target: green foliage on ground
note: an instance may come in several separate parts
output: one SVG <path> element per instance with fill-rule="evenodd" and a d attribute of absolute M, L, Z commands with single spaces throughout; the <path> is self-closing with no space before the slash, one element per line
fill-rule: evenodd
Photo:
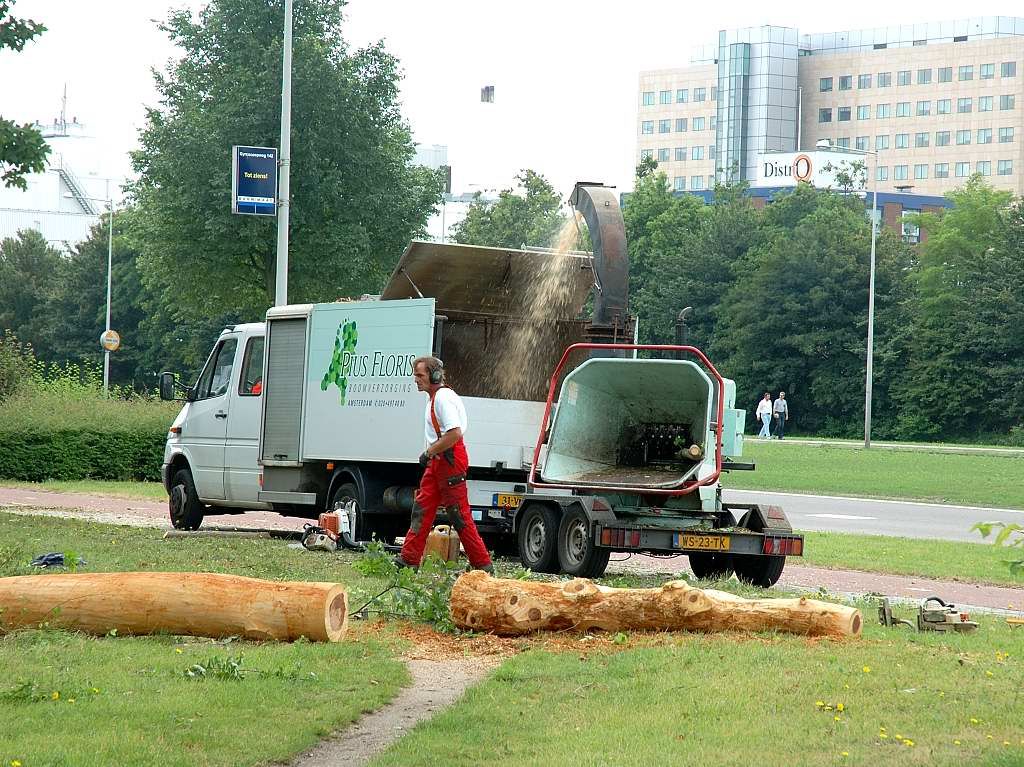
<path fill-rule="evenodd" d="M 938 503 L 1024 509 L 1024 456 L 967 454 L 928 452 L 926 448 L 912 452 L 844 447 L 812 446 L 749 438 L 745 441 L 743 460 L 755 462 L 756 470 L 752 472 L 737 471 L 726 474 L 722 481 L 724 487 L 748 490 L 769 490 L 802 493 L 919 500 Z"/>
<path fill-rule="evenodd" d="M 252 765 L 286 761 L 324 736 L 387 702 L 409 678 L 402 664 L 393 658 L 394 644 L 366 636 L 337 643 L 263 643 L 166 636 L 98 638 L 42 628 L 0 635 L 0 763 L 97 765 Z M 91 572 L 128 571 L 207 571 L 274 579 L 342 582 L 350 591 L 350 600 L 357 601 L 379 586 L 357 575 L 345 557 L 288 549 L 284 541 L 161 540 L 162 531 L 0 513 L 0 576 L 30 574 L 28 563 L 35 554 L 72 549 L 86 561 L 79 569 Z"/>
<path fill-rule="evenodd" d="M 0 404 L 0 478 L 26 481 L 95 479 L 104 480 L 159 480 L 167 429 L 178 408 L 174 403 L 163 403 L 118 386 L 111 387 L 109 397 L 103 397 L 101 375 L 97 369 L 70 365 L 63 368 L 50 368 L 37 364 L 32 378 Z"/>
<path fill-rule="evenodd" d="M 1024 757 L 1024 736 L 1015 704 L 1024 675 L 1018 639 L 1004 622 L 982 616 L 982 629 L 971 635 L 910 634 L 876 626 L 871 605 L 861 605 L 867 619 L 862 640 L 811 642 L 801 637 L 769 634 L 757 636 L 679 634 L 648 637 L 655 646 L 624 650 L 603 638 L 579 639 L 576 652 L 529 652 L 510 659 L 451 708 L 438 714 L 370 763 L 376 767 L 433 765 L 530 764 L 575 767 L 582 765 L 790 765 L 794 767 L 840 764 L 904 765 L 1019 764 Z M 624 645 L 645 641 L 642 637 L 623 635 Z"/>

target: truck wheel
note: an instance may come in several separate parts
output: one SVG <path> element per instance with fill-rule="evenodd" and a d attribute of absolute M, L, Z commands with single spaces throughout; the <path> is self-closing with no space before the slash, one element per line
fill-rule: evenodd
<path fill-rule="evenodd" d="M 576 507 L 564 515 L 560 524 L 557 538 L 559 563 L 562 571 L 576 577 L 595 578 L 604 574 L 610 558 L 610 550 L 596 547 L 592 533 L 592 524 L 584 512 Z"/>
<path fill-rule="evenodd" d="M 691 569 L 696 578 L 703 580 L 716 580 L 729 578 L 733 571 L 733 564 L 731 555 L 725 554 L 701 553 L 690 553 L 688 558 Z"/>
<path fill-rule="evenodd" d="M 352 532 L 352 538 L 356 541 L 362 541 L 369 540 L 377 530 L 367 522 L 367 516 L 363 512 L 363 504 L 360 498 L 357 486 L 353 483 L 347 482 L 337 486 L 332 494 L 328 507 L 328 511 L 332 511 L 339 502 L 344 503 L 355 500 L 356 504 L 355 528 Z"/>
<path fill-rule="evenodd" d="M 746 583 L 764 588 L 772 587 L 779 579 L 785 564 L 786 556 L 771 556 L 733 555 L 733 565 L 738 579 Z"/>
<path fill-rule="evenodd" d="M 191 472 L 187 469 L 179 469 L 173 477 L 169 500 L 169 512 L 171 524 L 175 529 L 184 530 L 198 530 L 203 520 L 205 509 L 196 492 Z"/>
<path fill-rule="evenodd" d="M 559 517 L 556 511 L 546 504 L 532 503 L 524 510 L 517 529 L 517 540 L 519 556 L 524 567 L 538 573 L 556 573 L 558 568 L 558 557 L 556 543 L 559 525 Z"/>

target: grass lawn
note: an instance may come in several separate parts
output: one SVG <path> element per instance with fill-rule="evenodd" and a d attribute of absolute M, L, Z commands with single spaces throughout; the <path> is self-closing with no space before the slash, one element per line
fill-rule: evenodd
<path fill-rule="evenodd" d="M 722 478 L 724 487 L 751 490 L 769 490 L 801 493 L 923 500 L 929 502 L 1024 509 L 1024 456 L 1005 456 L 855 449 L 847 447 L 820 447 L 804 445 L 785 445 L 748 438 L 745 443 L 743 460 L 756 462 L 757 469 L 752 472 L 730 472 Z"/>
<path fill-rule="evenodd" d="M 355 625 L 349 639 L 337 644 L 299 642 L 288 644 L 172 637 L 93 637 L 71 632 L 40 630 L 15 631 L 0 638 L 0 766 L 19 761 L 24 765 L 245 765 L 285 759 L 312 745 L 324 735 L 390 700 L 409 678 L 404 665 L 393 657 L 398 644 L 386 634 L 361 637 Z M 341 556 L 318 556 L 269 540 L 161 540 L 162 531 L 41 517 L 0 514 L 0 576 L 26 574 L 28 561 L 38 553 L 72 550 L 85 559 L 87 571 L 161 570 L 166 571 L 200 570 L 276 579 L 337 581 L 348 585 L 353 608 L 379 589 L 378 581 L 359 576 Z M 209 671 L 204 677 L 190 678 L 186 672 L 197 663 Z"/>
<path fill-rule="evenodd" d="M 63 481 L 55 480 L 40 483 L 5 480 L 0 480 L 0 487 L 34 490 L 43 490 L 75 494 L 101 495 L 139 500 L 150 500 L 163 501 L 167 499 L 167 494 L 161 483 L 157 482 L 108 481 L 94 480 Z"/>
<path fill-rule="evenodd" d="M 651 644 L 620 651 L 608 641 L 598 650 L 589 647 L 600 640 L 580 641 L 578 652 L 528 652 L 505 662 L 488 680 L 471 689 L 460 702 L 421 725 L 370 764 L 376 766 L 535 765 L 577 767 L 593 765 L 787 765 L 1019 765 L 1024 763 L 1024 726 L 1020 717 L 1022 674 L 1020 634 L 995 619 L 986 619 L 974 635 L 916 635 L 867 624 L 863 638 L 844 642 L 814 641 L 792 636 L 667 635 L 650 637 Z"/>

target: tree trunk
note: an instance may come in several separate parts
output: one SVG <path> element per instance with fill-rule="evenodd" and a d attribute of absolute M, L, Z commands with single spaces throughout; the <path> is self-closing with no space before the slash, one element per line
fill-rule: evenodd
<path fill-rule="evenodd" d="M 557 583 L 496 579 L 481 571 L 471 571 L 457 579 L 451 594 L 451 613 L 455 624 L 461 628 L 504 635 L 518 635 L 540 630 L 554 631 L 599 629 L 609 631 L 632 630 L 757 631 L 775 630 L 809 636 L 857 636 L 863 627 L 860 611 L 854 608 L 805 598 L 767 599 L 746 599 L 724 592 L 694 588 L 684 581 L 672 581 L 657 589 L 618 589 L 599 586 L 586 579 Z"/>
<path fill-rule="evenodd" d="M 347 593 L 341 584 L 314 582 L 275 582 L 238 576 L 204 573 L 127 572 L 121 573 L 36 575 L 0 578 L 0 631 L 46 625 L 102 635 L 115 629 L 122 634 L 165 633 L 214 637 L 241 636 L 249 639 L 291 641 L 303 636 L 312 641 L 339 641 L 347 630 Z"/>

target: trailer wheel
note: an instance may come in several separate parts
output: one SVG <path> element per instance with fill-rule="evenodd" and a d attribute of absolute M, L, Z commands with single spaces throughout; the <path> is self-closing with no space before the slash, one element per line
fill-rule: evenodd
<path fill-rule="evenodd" d="M 517 545 L 519 556 L 524 567 L 538 573 L 555 573 L 558 569 L 558 558 L 556 542 L 559 526 L 559 517 L 557 512 L 548 505 L 541 503 L 532 503 L 523 510 L 517 529 Z"/>
<path fill-rule="evenodd" d="M 785 564 L 786 556 L 767 556 L 733 555 L 733 565 L 738 579 L 746 583 L 764 588 L 772 587 L 779 579 Z"/>
<path fill-rule="evenodd" d="M 688 558 L 691 569 L 696 578 L 703 580 L 717 580 L 729 578 L 734 568 L 731 555 L 725 554 L 703 553 L 690 553 Z"/>
<path fill-rule="evenodd" d="M 562 571 L 576 577 L 595 578 L 604 574 L 610 558 L 610 550 L 596 547 L 592 531 L 592 524 L 582 509 L 574 508 L 563 516 L 558 533 L 558 559 Z"/>
<path fill-rule="evenodd" d="M 173 477 L 168 503 L 170 519 L 173 528 L 181 530 L 197 530 L 203 521 L 205 509 L 197 494 L 190 470 L 184 468 L 178 470 Z"/>

